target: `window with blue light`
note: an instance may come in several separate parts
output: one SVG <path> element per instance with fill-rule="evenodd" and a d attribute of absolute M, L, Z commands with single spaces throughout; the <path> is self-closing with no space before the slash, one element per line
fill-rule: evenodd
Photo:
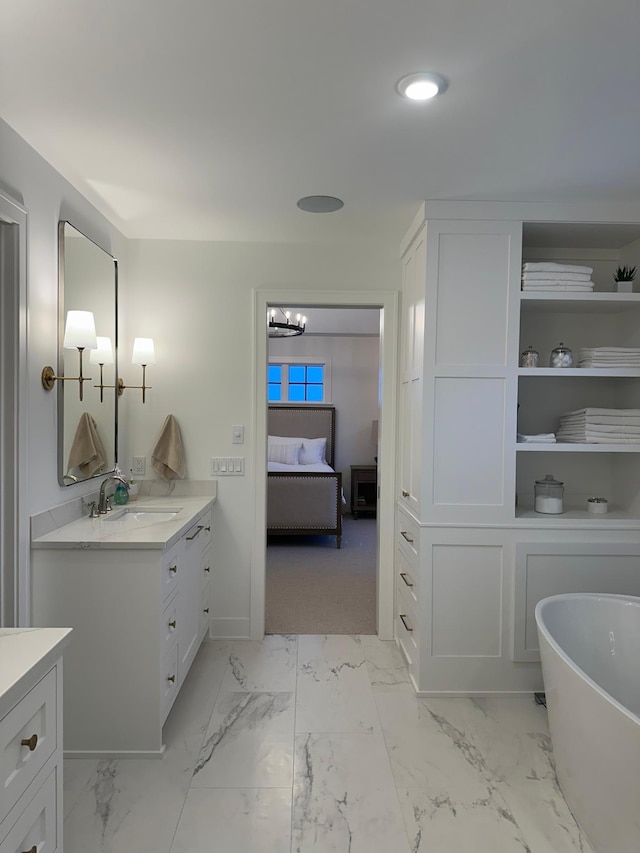
<path fill-rule="evenodd" d="M 320 403 L 325 400 L 325 364 L 318 364 L 291 363 L 287 364 L 269 364 L 267 381 L 268 387 L 268 401 L 273 402 Z"/>

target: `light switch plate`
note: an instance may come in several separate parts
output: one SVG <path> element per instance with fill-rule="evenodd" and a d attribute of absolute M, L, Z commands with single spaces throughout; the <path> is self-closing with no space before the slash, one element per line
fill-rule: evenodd
<path fill-rule="evenodd" d="M 232 444 L 244 444 L 244 425 L 234 425 L 232 428 Z"/>

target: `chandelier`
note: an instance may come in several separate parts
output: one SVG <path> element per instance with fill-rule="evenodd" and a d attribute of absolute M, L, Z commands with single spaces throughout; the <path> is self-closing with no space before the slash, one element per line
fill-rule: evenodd
<path fill-rule="evenodd" d="M 273 308 L 267 313 L 268 333 L 269 337 L 288 337 L 301 335 L 305 332 L 307 318 L 298 313 L 294 322 L 291 318 L 290 311 L 286 311 L 281 308 L 277 309 Z M 281 314 L 276 314 L 277 310 Z"/>

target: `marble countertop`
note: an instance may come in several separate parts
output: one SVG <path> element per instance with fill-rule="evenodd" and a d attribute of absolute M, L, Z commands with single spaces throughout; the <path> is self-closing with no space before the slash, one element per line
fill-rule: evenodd
<path fill-rule="evenodd" d="M 33 675 L 34 668 L 39 667 L 43 675 L 54 661 L 59 657 L 64 647 L 69 641 L 72 632 L 72 628 L 0 628 L 0 717 L 4 716 L 19 700 Z"/>
<path fill-rule="evenodd" d="M 142 498 L 123 507 L 114 509 L 108 515 L 93 519 L 86 516 L 71 522 L 32 540 L 31 548 L 88 549 L 162 549 L 173 546 L 199 514 L 206 510 L 215 502 L 215 497 L 209 496 L 178 496 Z M 167 521 L 150 520 L 134 525 L 126 525 L 121 519 L 127 511 L 135 513 L 146 509 L 163 510 L 179 510 L 175 517 Z"/>

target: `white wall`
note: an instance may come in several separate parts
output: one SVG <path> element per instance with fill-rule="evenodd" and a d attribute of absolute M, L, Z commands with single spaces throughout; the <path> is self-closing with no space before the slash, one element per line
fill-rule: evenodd
<path fill-rule="evenodd" d="M 40 376 L 44 364 L 56 365 L 58 292 L 58 275 L 57 227 L 59 219 L 66 219 L 115 257 L 125 257 L 125 242 L 123 236 L 6 124 L 0 120 L 0 190 L 27 209 L 28 221 L 28 373 L 26 385 L 28 430 L 27 443 L 28 469 L 27 497 L 29 514 L 37 513 L 95 489 L 95 482 L 69 488 L 59 487 L 57 479 L 57 421 L 56 392 L 45 392 L 41 385 Z M 121 280 L 126 280 L 126 263 L 121 263 Z"/>
<path fill-rule="evenodd" d="M 130 270 L 127 304 L 130 334 L 154 337 L 158 364 L 148 369 L 148 382 L 152 387 L 144 407 L 131 395 L 121 425 L 121 449 L 126 446 L 128 455 L 147 455 L 147 476 L 151 476 L 149 455 L 166 414 L 173 413 L 180 424 L 187 455 L 188 478 L 210 478 L 210 456 L 245 455 L 246 476 L 219 478 L 215 516 L 216 562 L 212 608 L 213 628 L 223 619 L 249 628 L 251 550 L 254 494 L 254 433 L 255 393 L 252 385 L 253 289 L 260 288 L 318 291 L 360 291 L 400 289 L 396 246 L 338 247 L 291 244 L 260 244 L 153 241 L 131 241 L 128 256 Z M 245 425 L 245 444 L 240 446 L 230 443 L 234 424 Z M 124 365 L 120 371 L 137 379 L 136 368 Z M 123 456 L 123 467 L 128 467 L 128 459 Z"/>
<path fill-rule="evenodd" d="M 336 409 L 336 444 L 335 469 L 342 472 L 345 498 L 350 505 L 350 466 L 354 464 L 373 464 L 377 452 L 372 442 L 372 420 L 378 419 L 379 337 L 305 336 L 295 338 L 271 339 L 269 343 L 269 357 L 277 359 L 289 356 L 306 358 L 313 357 L 331 359 L 331 403 Z"/>

